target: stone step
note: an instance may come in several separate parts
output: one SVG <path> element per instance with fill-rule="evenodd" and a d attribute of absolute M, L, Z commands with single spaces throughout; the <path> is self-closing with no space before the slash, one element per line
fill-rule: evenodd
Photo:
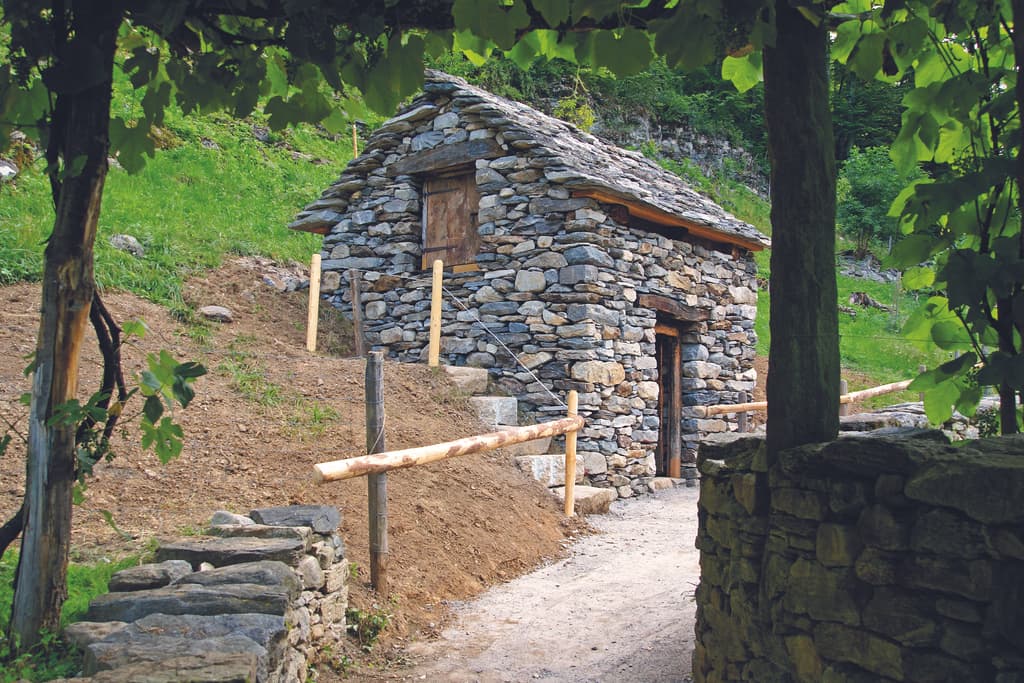
<path fill-rule="evenodd" d="M 108 586 L 109 592 L 119 592 L 141 590 L 163 587 L 171 584 L 193 571 L 190 563 L 180 560 L 169 560 L 164 562 L 145 564 L 121 570 L 112 575 Z"/>
<path fill-rule="evenodd" d="M 316 532 L 322 534 L 330 534 L 336 531 L 340 525 L 341 519 L 340 512 L 337 507 L 322 505 L 292 505 L 257 509 L 250 512 L 249 517 L 258 524 L 282 527 L 310 527 Z"/>
<path fill-rule="evenodd" d="M 548 453 L 552 441 L 552 437 L 546 437 L 522 443 L 503 446 L 501 450 L 506 453 L 515 456 L 543 455 Z M 497 431 L 506 431 L 513 428 L 512 426 L 499 426 Z"/>
<path fill-rule="evenodd" d="M 296 572 L 280 561 L 259 561 L 226 566 L 206 571 L 190 573 L 177 580 L 176 584 L 192 584 L 210 587 L 237 584 L 253 584 L 283 590 L 292 601 L 300 595 L 301 585 Z"/>
<path fill-rule="evenodd" d="M 258 561 L 280 561 L 295 567 L 304 555 L 307 548 L 306 542 L 297 538 L 280 538 L 228 537 L 219 538 L 199 537 L 190 537 L 162 543 L 155 553 L 156 562 L 172 560 L 184 560 L 197 570 L 204 561 L 216 567 Z"/>
<path fill-rule="evenodd" d="M 258 657 L 252 653 L 229 653 L 207 652 L 200 654 L 194 654 L 169 658 L 160 661 L 157 669 L 152 662 L 140 662 L 98 672 L 90 679 L 92 683 L 124 683 L 128 681 L 135 683 L 179 683 L 183 681 L 210 683 L 250 683 L 257 679 Z"/>
<path fill-rule="evenodd" d="M 595 514 L 606 514 L 609 510 L 610 504 L 616 500 L 618 496 L 614 488 L 603 488 L 584 486 L 574 486 L 574 510 L 578 515 Z M 565 496 L 564 486 L 550 489 L 564 504 Z"/>
<path fill-rule="evenodd" d="M 474 396 L 468 400 L 483 423 L 490 426 L 518 426 L 518 401 L 514 397 L 492 396 Z"/>
<path fill-rule="evenodd" d="M 166 660 L 180 658 L 201 658 L 208 655 L 237 654 L 246 656 L 246 662 L 256 659 L 255 675 L 248 680 L 267 681 L 266 650 L 248 637 L 238 634 L 222 636 L 199 640 L 189 638 L 151 635 L 123 642 L 100 641 L 87 647 L 83 663 L 83 671 L 87 677 L 99 671 L 117 669 L 125 666 L 148 664 L 151 669 L 162 669 Z"/>
<path fill-rule="evenodd" d="M 242 584 L 206 586 L 195 584 L 181 584 L 151 590 L 104 594 L 93 599 L 84 617 L 86 621 L 117 621 L 132 622 L 154 613 L 178 615 L 187 614 L 203 615 L 255 613 L 285 615 L 289 606 L 289 592 L 284 587 Z"/>
<path fill-rule="evenodd" d="M 516 463 L 521 470 L 549 488 L 564 485 L 565 481 L 565 454 L 544 454 L 540 455 L 516 456 Z M 575 482 L 582 483 L 584 475 L 584 467 L 581 459 L 577 459 L 576 463 Z"/>
<path fill-rule="evenodd" d="M 461 366 L 448 366 L 446 365 L 441 367 L 454 384 L 463 392 L 470 395 L 481 395 L 485 394 L 488 388 L 489 378 L 489 373 L 485 368 L 481 368 Z"/>

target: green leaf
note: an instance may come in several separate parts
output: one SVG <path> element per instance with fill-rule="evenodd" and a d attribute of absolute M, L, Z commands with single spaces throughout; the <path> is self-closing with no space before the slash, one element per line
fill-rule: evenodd
<path fill-rule="evenodd" d="M 945 363 L 934 369 L 922 373 L 915 378 L 908 387 L 907 391 L 930 391 L 944 384 L 948 384 L 953 379 L 969 372 L 977 360 L 977 357 L 972 351 Z"/>
<path fill-rule="evenodd" d="M 947 350 L 966 350 L 972 348 L 970 336 L 967 330 L 959 320 L 946 320 L 937 322 L 931 327 L 931 335 L 934 342 L 940 349 Z"/>
<path fill-rule="evenodd" d="M 572 24 L 578 24 L 583 20 L 587 18 L 595 20 L 600 20 L 619 12 L 621 0 L 574 0 L 572 3 Z"/>
<path fill-rule="evenodd" d="M 122 334 L 127 337 L 136 337 L 140 339 L 144 338 L 148 330 L 148 328 L 144 321 L 140 320 L 130 320 L 122 323 L 121 328 Z"/>
<path fill-rule="evenodd" d="M 911 290 L 928 288 L 932 286 L 935 281 L 935 273 L 934 269 L 926 267 L 913 267 L 904 272 L 902 278 L 902 283 L 904 287 Z"/>
<path fill-rule="evenodd" d="M 456 26 L 466 29 L 478 37 L 492 40 L 500 49 L 507 50 L 514 46 L 517 31 L 525 28 L 529 25 L 530 19 L 524 4 L 515 0 L 510 4 L 497 0 L 455 0 L 451 10 Z"/>
<path fill-rule="evenodd" d="M 126 540 L 133 540 L 135 537 L 119 528 L 116 524 L 112 513 L 105 509 L 99 509 L 98 511 L 108 525 L 122 538 Z"/>
<path fill-rule="evenodd" d="M 853 72 L 864 80 L 870 80 L 881 72 L 883 60 L 883 50 L 885 46 L 885 35 L 877 32 L 863 33 L 850 54 L 847 63 Z"/>
<path fill-rule="evenodd" d="M 580 62 L 590 64 L 596 67 L 606 67 L 619 77 L 625 77 L 642 72 L 649 64 L 654 55 L 650 40 L 646 33 L 637 29 L 627 28 L 618 32 L 601 30 L 592 31 L 581 41 L 576 50 L 576 55 Z"/>
<path fill-rule="evenodd" d="M 159 397 L 155 395 L 149 395 L 144 402 L 143 413 L 146 420 L 155 425 L 162 415 L 164 411 L 163 403 Z"/>
<path fill-rule="evenodd" d="M 896 267 L 905 267 L 919 264 L 925 262 L 937 251 L 937 247 L 943 244 L 942 241 L 928 234 L 913 234 L 899 241 L 894 247 L 886 262 Z"/>
<path fill-rule="evenodd" d="M 939 384 L 924 393 L 924 409 L 930 423 L 934 425 L 940 425 L 952 418 L 953 404 L 959 400 L 960 391 L 957 385 L 950 380 Z"/>
<path fill-rule="evenodd" d="M 570 17 L 570 4 L 569 0 L 533 0 L 533 5 L 551 28 L 556 28 Z"/>
<path fill-rule="evenodd" d="M 31 392 L 25 392 L 20 395 L 19 400 L 20 404 L 26 407 L 31 407 L 31 402 L 32 396 Z"/>
<path fill-rule="evenodd" d="M 72 490 L 72 501 L 74 505 L 81 505 L 84 501 L 85 497 L 84 493 L 85 489 L 84 485 L 80 483 L 74 483 Z"/>
<path fill-rule="evenodd" d="M 762 55 L 761 51 L 753 51 L 743 57 L 738 58 L 730 56 L 724 58 L 721 72 L 722 78 L 731 81 L 739 92 L 745 92 L 753 87 L 763 80 Z"/>
<path fill-rule="evenodd" d="M 678 4 L 669 17 L 650 21 L 650 28 L 655 34 L 655 48 L 658 53 L 664 56 L 669 66 L 687 69 L 697 68 L 711 61 L 716 55 L 721 35 L 720 28 L 721 8 L 714 4 L 710 5 L 706 4 L 701 5 L 701 11 L 689 6 L 683 7 Z"/>
<path fill-rule="evenodd" d="M 149 123 L 143 120 L 129 127 L 121 117 L 113 117 L 110 122 L 110 143 L 111 151 L 125 170 L 132 174 L 137 173 L 145 167 L 145 156 L 152 158 L 155 154 L 155 145 L 149 134 Z"/>

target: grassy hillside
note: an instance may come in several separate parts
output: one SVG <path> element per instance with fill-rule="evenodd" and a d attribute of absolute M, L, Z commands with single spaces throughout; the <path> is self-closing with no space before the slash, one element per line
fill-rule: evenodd
<path fill-rule="evenodd" d="M 226 254 L 262 255 L 281 260 L 307 261 L 319 247 L 319 236 L 284 230 L 296 211 L 318 195 L 339 173 L 352 154 L 351 136 L 333 136 L 309 126 L 272 134 L 261 119 L 234 120 L 225 115 L 185 116 L 172 110 L 158 139 L 159 151 L 140 174 L 130 175 L 114 164 L 108 175 L 97 242 L 96 275 L 101 286 L 123 288 L 171 307 L 179 306 L 182 277 L 218 265 Z M 52 226 L 52 206 L 41 160 L 34 167 L 23 170 L 13 183 L 0 184 L 0 284 L 37 279 L 41 274 L 42 245 Z M 133 234 L 146 249 L 141 260 L 109 246 L 109 236 L 121 233 Z M 121 87 L 116 106 L 129 110 L 135 105 L 133 92 Z"/>

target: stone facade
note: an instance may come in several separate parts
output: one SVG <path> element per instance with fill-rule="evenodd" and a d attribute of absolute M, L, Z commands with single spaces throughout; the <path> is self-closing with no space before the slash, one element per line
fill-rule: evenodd
<path fill-rule="evenodd" d="M 471 87 L 456 79 L 431 73 L 423 95 L 372 135 L 364 154 L 352 162 L 338 181 L 290 227 L 323 232 L 323 290 L 332 304 L 351 313 L 350 276 L 358 272 L 367 339 L 400 361 L 418 362 L 425 357 L 429 331 L 430 276 L 423 268 L 424 181 L 430 173 L 408 171 L 427 153 L 444 159 L 446 145 L 480 158 L 458 158 L 472 174 L 479 200 L 475 229 L 480 241 L 473 271 L 446 273 L 441 345 L 442 363 L 487 367 L 493 383 L 518 399 L 527 419 L 543 420 L 565 412 L 552 395 L 578 389 L 580 413 L 588 422 L 577 442 L 588 485 L 614 488 L 623 497 L 646 491 L 653 476 L 660 425 L 656 326 L 667 323 L 677 328 L 682 351 L 681 393 L 684 406 L 737 401 L 739 391 L 753 391 L 757 271 L 750 251 L 766 246 L 767 240 L 639 155 L 609 146 L 565 123 Z M 736 428 L 726 419 L 699 419 L 680 412 L 684 462 L 692 468 L 700 435 Z M 665 226 L 634 218 L 632 202 L 656 217 L 664 215 L 696 227 Z"/>
<path fill-rule="evenodd" d="M 744 681 L 859 682 L 893 681 L 1024 682 L 1024 512 L 1019 499 L 1024 487 L 1024 438 L 983 439 L 955 449 L 937 432 L 913 431 L 901 437 L 848 438 L 780 453 L 777 463 L 768 467 L 763 441 L 750 439 L 702 448 L 698 546 L 702 553 L 693 677 L 698 682 Z"/>

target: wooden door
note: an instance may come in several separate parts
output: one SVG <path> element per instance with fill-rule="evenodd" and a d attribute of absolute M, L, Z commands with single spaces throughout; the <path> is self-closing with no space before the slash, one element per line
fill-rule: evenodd
<path fill-rule="evenodd" d="M 656 456 L 656 475 L 674 477 L 678 478 L 681 474 L 682 441 L 681 436 L 682 405 L 681 396 L 681 349 L 680 330 L 675 326 L 659 323 L 656 327 L 656 356 L 658 367 L 659 399 L 659 438 Z"/>
<path fill-rule="evenodd" d="M 433 261 L 440 258 L 446 267 L 471 265 L 475 268 L 475 258 L 479 250 L 480 241 L 477 229 L 477 216 L 479 204 L 479 195 L 475 182 L 475 175 L 471 174 L 433 177 L 424 182 L 423 245 L 422 268 L 429 268 Z"/>

